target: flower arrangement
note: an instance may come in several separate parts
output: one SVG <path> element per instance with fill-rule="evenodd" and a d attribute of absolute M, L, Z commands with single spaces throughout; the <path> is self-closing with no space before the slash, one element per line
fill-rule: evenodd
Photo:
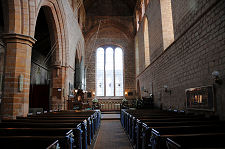
<path fill-rule="evenodd" d="M 97 103 L 98 101 L 99 100 L 95 97 L 96 98 L 92 99 L 92 102 Z"/>
<path fill-rule="evenodd" d="M 122 100 L 122 103 L 127 101 L 126 97 L 125 99 L 124 97 Z"/>

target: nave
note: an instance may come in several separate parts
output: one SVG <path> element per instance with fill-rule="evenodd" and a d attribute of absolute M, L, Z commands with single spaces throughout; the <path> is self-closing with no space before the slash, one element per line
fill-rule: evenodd
<path fill-rule="evenodd" d="M 99 110 L 85 111 L 56 111 L 43 114 L 31 115 L 27 117 L 19 117 L 15 120 L 3 120 L 0 124 L 0 146 L 4 149 L 9 149 L 18 147 L 27 149 L 31 148 L 38 149 L 44 148 L 53 149 L 102 149 L 106 148 L 113 149 L 129 149 L 133 148 L 138 149 L 198 149 L 202 148 L 225 149 L 225 143 L 223 140 L 225 136 L 225 122 L 218 119 L 218 117 L 206 117 L 203 115 L 196 115 L 193 113 L 186 113 L 183 111 L 163 111 L 159 109 L 121 109 L 121 113 L 117 112 L 100 112 Z"/>
<path fill-rule="evenodd" d="M 0 148 L 29 148 L 73 149 L 120 148 L 151 149 L 224 149 L 225 91 L 225 0 L 0 0 Z"/>

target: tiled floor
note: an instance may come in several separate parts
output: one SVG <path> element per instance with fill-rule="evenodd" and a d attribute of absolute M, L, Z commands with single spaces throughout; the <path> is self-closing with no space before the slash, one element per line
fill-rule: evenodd
<path fill-rule="evenodd" d="M 102 120 L 101 123 L 100 129 L 98 133 L 97 139 L 94 146 L 94 149 L 132 149 L 132 147 L 129 142 L 128 137 L 125 133 L 121 125 L 120 120 Z"/>

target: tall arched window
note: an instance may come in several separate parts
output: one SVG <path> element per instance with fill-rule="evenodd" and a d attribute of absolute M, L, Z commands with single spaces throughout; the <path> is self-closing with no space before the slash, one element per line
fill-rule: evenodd
<path fill-rule="evenodd" d="M 139 50 L 138 45 L 139 47 L 138 42 L 138 38 L 135 38 L 135 55 L 136 59 L 135 57 L 136 67 L 136 77 L 139 73 Z"/>
<path fill-rule="evenodd" d="M 123 88 L 123 52 L 121 48 L 120 47 L 108 46 L 103 46 L 105 47 L 100 47 L 97 49 L 96 56 L 96 96 L 123 96 L 124 89 Z"/>
<path fill-rule="evenodd" d="M 144 0 L 142 0 L 141 4 L 142 14 L 141 13 L 143 19 L 145 12 L 145 4 Z"/>
<path fill-rule="evenodd" d="M 144 19 L 144 41 L 145 55 L 145 67 L 147 67 L 150 63 L 150 58 L 149 43 L 149 35 L 148 30 L 149 32 L 148 27 L 148 21 L 146 16 Z"/>
<path fill-rule="evenodd" d="M 174 33 L 173 24 L 172 11 L 171 0 L 160 0 L 161 15 L 162 21 L 161 19 L 162 23 L 162 29 L 163 41 L 164 51 L 174 40 Z"/>

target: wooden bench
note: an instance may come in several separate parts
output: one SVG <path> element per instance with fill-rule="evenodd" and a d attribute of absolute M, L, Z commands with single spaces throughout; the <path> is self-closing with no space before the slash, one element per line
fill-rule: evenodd
<path fill-rule="evenodd" d="M 65 117 L 51 117 L 47 118 L 42 116 L 32 117 L 33 116 L 26 118 L 21 117 L 17 119 L 19 120 L 12 120 L 4 121 L 4 123 L 7 123 L 6 127 L 12 126 L 13 127 L 45 127 L 49 128 L 60 127 L 70 128 L 74 127 L 75 122 L 76 123 L 80 124 L 81 122 L 81 127 L 83 131 L 82 136 L 83 139 L 82 140 L 83 148 L 87 149 L 87 135 L 88 137 L 88 144 L 92 143 L 91 142 L 91 129 L 89 125 L 88 129 L 88 136 L 87 133 L 87 122 L 85 122 L 87 117 L 67 117 L 65 121 L 64 118 Z M 0 126 L 0 127 L 4 127 L 2 123 Z M 89 124 L 90 126 L 90 123 L 88 123 Z"/>
<path fill-rule="evenodd" d="M 224 149 L 225 147 L 225 140 L 224 142 L 225 134 L 223 133 L 208 133 L 204 134 L 189 134 L 177 135 L 173 135 L 167 136 L 167 142 L 166 140 L 167 148 L 168 149 L 201 149 L 205 148 L 210 149 Z"/>
<path fill-rule="evenodd" d="M 93 137 L 96 131 L 94 130 L 97 129 L 95 126 L 93 119 L 92 119 L 89 117 L 80 117 L 82 116 L 76 117 L 72 116 L 68 117 L 63 117 L 62 114 L 59 118 L 59 116 L 51 115 L 53 116 L 47 115 L 49 116 L 40 116 L 36 117 L 38 116 L 32 117 L 17 117 L 17 121 L 21 121 L 24 122 L 25 120 L 29 120 L 31 122 L 43 123 L 44 122 L 48 123 L 52 122 L 55 123 L 55 122 L 60 120 L 60 122 L 67 123 L 72 123 L 74 121 L 78 122 L 80 119 L 80 121 L 83 125 L 82 126 L 83 131 L 86 132 L 87 132 L 88 144 L 92 143 L 91 142 L 91 139 L 93 139 Z M 84 120 L 88 121 L 85 123 L 83 123 Z"/>
<path fill-rule="evenodd" d="M 45 136 L 50 138 L 52 136 L 61 136 L 60 138 L 66 139 L 67 141 L 65 142 L 64 140 L 64 143 L 68 143 L 67 146 L 75 146 L 75 148 L 79 148 L 80 149 L 82 146 L 81 134 L 80 129 L 76 128 L 77 129 L 71 128 L 72 129 L 68 128 L 0 128 L 0 131 L 1 137 L 5 137 L 9 136 L 13 138 L 13 137 L 17 136 L 21 138 L 24 138 L 21 136 L 31 136 L 31 137 L 35 136 L 39 137 L 43 137 Z M 62 142 L 62 140 L 59 140 L 57 141 Z M 60 144 L 64 146 L 66 144 Z"/>
<path fill-rule="evenodd" d="M 137 144 L 138 148 L 141 148 L 144 140 L 148 140 L 148 136 L 151 135 L 151 129 L 155 127 L 159 127 L 180 126 L 191 126 L 206 125 L 218 123 L 220 122 L 216 121 L 209 121 L 211 120 L 205 121 L 197 120 L 194 120 L 190 121 L 178 121 L 172 122 L 174 121 L 162 122 L 145 122 L 143 123 L 140 121 L 137 122 L 137 128 L 136 126 L 137 136 L 137 141 L 136 146 Z"/>
<path fill-rule="evenodd" d="M 194 117 L 188 117 L 190 116 L 186 117 L 185 116 L 179 117 L 173 116 L 169 117 L 167 116 L 163 117 L 162 116 L 158 117 L 154 117 L 146 118 L 142 118 L 136 119 L 136 117 L 133 117 L 131 122 L 130 120 L 130 125 L 127 127 L 129 127 L 128 130 L 131 140 L 134 141 L 135 139 L 135 128 L 137 124 L 137 121 L 140 121 L 144 123 L 145 121 L 145 123 L 150 122 L 165 122 L 172 121 L 174 122 L 179 121 L 183 121 L 198 120 L 208 120 L 208 119 L 196 116 Z"/>
<path fill-rule="evenodd" d="M 81 112 L 67 111 L 59 112 L 54 112 L 35 115 L 31 115 L 27 117 L 17 117 L 17 120 L 4 120 L 0 125 L 0 132 L 2 140 L 9 140 L 14 143 L 15 147 L 19 147 L 16 145 L 21 145 L 22 148 L 46 148 L 48 143 L 49 148 L 53 148 L 60 145 L 60 148 L 80 148 L 87 149 L 87 139 L 89 144 L 91 144 L 91 139 L 93 136 L 100 123 L 100 112 L 98 111 Z M 27 139 L 35 141 L 29 141 L 27 145 L 24 142 L 29 135 L 33 139 Z M 9 142 L 5 141 L 5 142 L 0 141 L 4 146 L 10 146 Z M 43 138 L 48 139 L 42 143 L 41 140 L 45 140 Z M 40 143 L 36 147 L 35 144 Z M 66 142 L 67 144 L 63 143 L 61 142 Z M 54 139 L 57 137 L 59 139 Z M 34 145 L 34 147 L 31 146 Z"/>
<path fill-rule="evenodd" d="M 67 138 L 64 136 L 0 136 L 0 142 L 1 148 L 6 149 L 16 148 L 31 149 L 51 148 L 54 147 L 52 144 L 56 144 L 54 145 L 60 147 L 60 149 L 73 149 L 70 147 L 72 144 L 72 142 L 68 142 Z"/>
<path fill-rule="evenodd" d="M 169 135 L 173 135 L 196 134 L 214 133 L 225 133 L 225 129 L 224 125 L 218 125 L 214 124 L 212 125 L 194 126 L 187 126 L 165 127 L 158 127 L 152 128 L 151 145 L 154 148 L 158 149 L 162 149 L 166 148 L 166 140 L 168 136 Z"/>
<path fill-rule="evenodd" d="M 89 112 L 55 112 L 43 114 L 26 117 L 17 117 L 18 120 L 23 120 L 27 119 L 32 120 L 37 120 L 40 122 L 41 122 L 40 120 L 46 120 L 46 122 L 48 122 L 47 120 L 61 120 L 65 122 L 71 122 L 65 120 L 72 120 L 76 119 L 76 121 L 79 120 L 83 120 L 83 119 L 87 120 L 87 125 L 85 126 L 82 125 L 82 129 L 84 132 L 85 133 L 87 132 L 87 142 L 90 146 L 91 142 L 91 139 L 93 139 L 93 137 L 96 131 L 99 126 L 100 122 L 100 116 L 99 111 L 93 111 Z M 87 126 L 87 130 L 86 129 Z"/>
<path fill-rule="evenodd" d="M 159 128 L 169 129 L 172 131 L 174 130 L 171 128 L 175 128 L 173 133 L 177 132 L 179 128 L 181 129 L 184 127 L 190 128 L 190 130 L 197 128 L 201 126 L 205 128 L 212 128 L 215 124 L 216 123 L 222 124 L 216 119 L 209 119 L 202 116 L 202 115 L 198 116 L 191 114 L 185 115 L 187 114 L 182 113 L 170 112 L 166 112 L 154 110 L 139 110 L 135 111 L 123 110 L 121 112 L 121 123 L 124 128 L 129 135 L 131 141 L 134 146 L 136 143 L 136 147 L 137 149 L 144 148 L 150 148 L 150 138 L 152 134 L 152 128 L 155 133 L 156 131 L 154 128 L 160 129 Z M 198 133 L 205 133 L 208 131 L 206 130 L 201 129 L 201 130 L 195 132 Z M 158 139 L 154 140 L 154 136 L 151 140 L 153 140 L 154 144 L 163 144 L 160 142 L 156 143 Z M 213 133 L 218 132 L 211 129 Z M 163 134 L 164 133 L 160 133 L 160 138 Z M 165 138 L 164 140 L 164 146 L 165 144 Z M 149 113 L 146 112 L 151 112 Z"/>
<path fill-rule="evenodd" d="M 38 115 L 28 116 L 31 117 L 40 117 L 38 118 L 43 117 L 47 117 L 45 118 L 52 117 L 66 117 L 64 118 L 69 117 L 90 117 L 91 122 L 92 120 L 93 127 L 92 125 L 93 131 L 94 134 L 100 125 L 101 118 L 101 114 L 100 111 L 96 110 L 94 111 L 86 111 L 82 112 L 78 111 L 79 112 L 70 111 L 52 112 Z M 16 118 L 19 119 L 20 119 L 20 117 Z"/>
<path fill-rule="evenodd" d="M 21 127 L 38 127 L 42 126 L 44 129 L 44 127 L 51 128 L 57 127 L 64 128 L 75 128 L 77 124 L 80 124 L 81 126 L 80 130 L 82 133 L 82 140 L 83 148 L 86 148 L 88 142 L 89 145 L 91 142 L 91 131 L 89 126 L 87 130 L 87 121 L 85 120 L 79 119 L 81 120 L 53 120 L 43 119 L 45 120 L 39 119 L 20 119 L 18 120 L 11 120 L 7 121 L 8 123 L 7 127 L 9 127 L 9 125 L 11 125 L 15 126 L 16 123 L 20 128 L 22 124 L 23 126 Z M 63 125 L 60 125 L 61 124 Z"/>

